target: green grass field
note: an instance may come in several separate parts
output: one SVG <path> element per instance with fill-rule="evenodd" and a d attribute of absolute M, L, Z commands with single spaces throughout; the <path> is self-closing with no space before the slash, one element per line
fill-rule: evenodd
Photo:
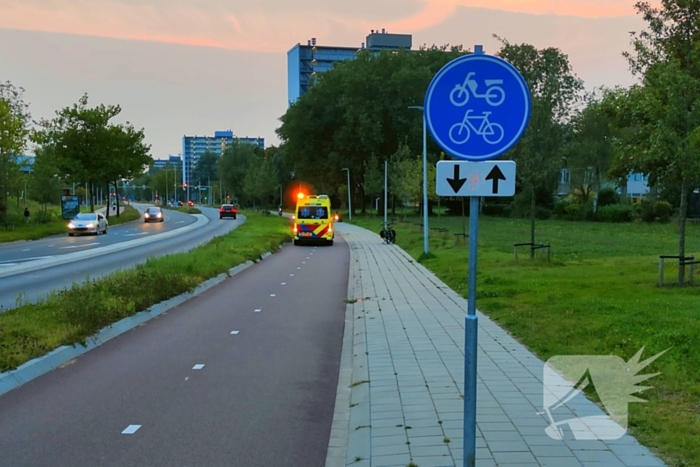
<path fill-rule="evenodd" d="M 104 278 L 73 285 L 71 289 L 59 291 L 43 303 L 22 306 L 0 314 L 0 372 L 8 371 L 33 358 L 41 356 L 62 345 L 72 345 L 83 341 L 104 327 L 148 308 L 154 304 L 192 290 L 206 280 L 249 260 L 258 260 L 263 253 L 277 250 L 280 244 L 291 240 L 288 220 L 256 213 L 245 213 L 247 218 L 245 223 L 234 230 L 186 253 L 181 253 L 150 259 L 135 268 L 115 273 Z"/>
<path fill-rule="evenodd" d="M 642 384 L 655 387 L 640 394 L 650 403 L 630 403 L 630 433 L 661 455 L 671 467 L 700 466 L 700 367 L 700 287 L 658 287 L 658 255 L 677 255 L 677 224 L 612 224 L 557 221 L 538 221 L 536 242 L 551 243 L 551 263 L 541 257 L 529 260 L 529 250 L 521 249 L 518 261 L 514 259 L 513 244 L 529 242 L 529 220 L 482 217 L 479 226 L 477 307 L 544 360 L 556 355 L 616 355 L 628 360 L 641 348 L 645 348 L 642 358 L 670 349 L 642 373 L 662 373 Z M 460 294 L 467 296 L 467 242 L 456 243 L 453 234 L 463 232 L 463 218 L 430 218 L 429 226 L 450 228 L 449 237 L 430 231 L 430 255 L 423 259 L 423 228 L 406 223 L 395 223 L 398 244 Z M 688 223 L 685 252 L 700 258 L 700 225 Z M 355 217 L 352 222 L 379 232 L 381 219 Z M 666 280 L 670 283 L 677 280 L 677 262 L 668 261 Z M 422 222 L 416 217 L 407 220 L 414 223 Z"/>

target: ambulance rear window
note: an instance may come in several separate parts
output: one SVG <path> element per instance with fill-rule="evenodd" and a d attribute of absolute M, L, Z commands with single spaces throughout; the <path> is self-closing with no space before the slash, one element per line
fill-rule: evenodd
<path fill-rule="evenodd" d="M 298 219 L 328 219 L 328 208 L 321 206 L 301 206 L 298 210 Z"/>

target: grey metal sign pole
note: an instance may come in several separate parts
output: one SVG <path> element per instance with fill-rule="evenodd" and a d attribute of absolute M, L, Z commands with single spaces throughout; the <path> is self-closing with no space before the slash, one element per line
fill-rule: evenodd
<path fill-rule="evenodd" d="M 468 291 L 467 314 L 465 318 L 465 361 L 464 384 L 464 436 L 463 441 L 464 467 L 475 467 L 476 441 L 477 380 L 478 320 L 476 313 L 476 287 L 478 236 L 478 227 L 479 197 L 470 197 L 470 216 L 468 270 Z"/>

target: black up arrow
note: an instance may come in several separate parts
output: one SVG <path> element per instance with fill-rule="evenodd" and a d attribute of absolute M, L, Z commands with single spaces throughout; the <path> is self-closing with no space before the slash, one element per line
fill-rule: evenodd
<path fill-rule="evenodd" d="M 450 185 L 454 191 L 456 195 L 459 191 L 466 181 L 466 178 L 460 178 L 460 165 L 455 163 L 454 168 L 454 173 L 453 178 L 448 178 L 447 180 Z"/>
<path fill-rule="evenodd" d="M 493 180 L 493 184 L 492 193 L 494 194 L 498 194 L 498 188 L 499 180 L 506 180 L 505 176 L 497 165 L 495 165 L 488 175 L 485 178 L 485 180 Z"/>

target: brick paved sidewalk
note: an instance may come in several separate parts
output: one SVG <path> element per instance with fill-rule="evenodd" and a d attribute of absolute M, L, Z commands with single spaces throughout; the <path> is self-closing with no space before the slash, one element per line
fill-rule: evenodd
<path fill-rule="evenodd" d="M 383 244 L 378 235 L 351 224 L 336 224 L 337 230 L 347 241 L 351 249 L 351 271 L 348 295 L 349 303 L 346 314 L 346 325 L 335 413 L 326 467 L 352 466 L 359 467 L 408 466 L 412 461 L 417 467 L 462 466 L 463 421 L 464 321 L 467 302 L 397 246 Z M 664 466 L 662 462 L 629 435 L 615 441 L 586 441 L 571 439 L 553 440 L 544 433 L 548 423 L 542 414 L 542 376 L 544 363 L 479 312 L 479 334 L 477 414 L 477 466 L 626 467 Z M 579 396 L 556 413 L 564 418 L 604 414 L 597 406 Z"/>

